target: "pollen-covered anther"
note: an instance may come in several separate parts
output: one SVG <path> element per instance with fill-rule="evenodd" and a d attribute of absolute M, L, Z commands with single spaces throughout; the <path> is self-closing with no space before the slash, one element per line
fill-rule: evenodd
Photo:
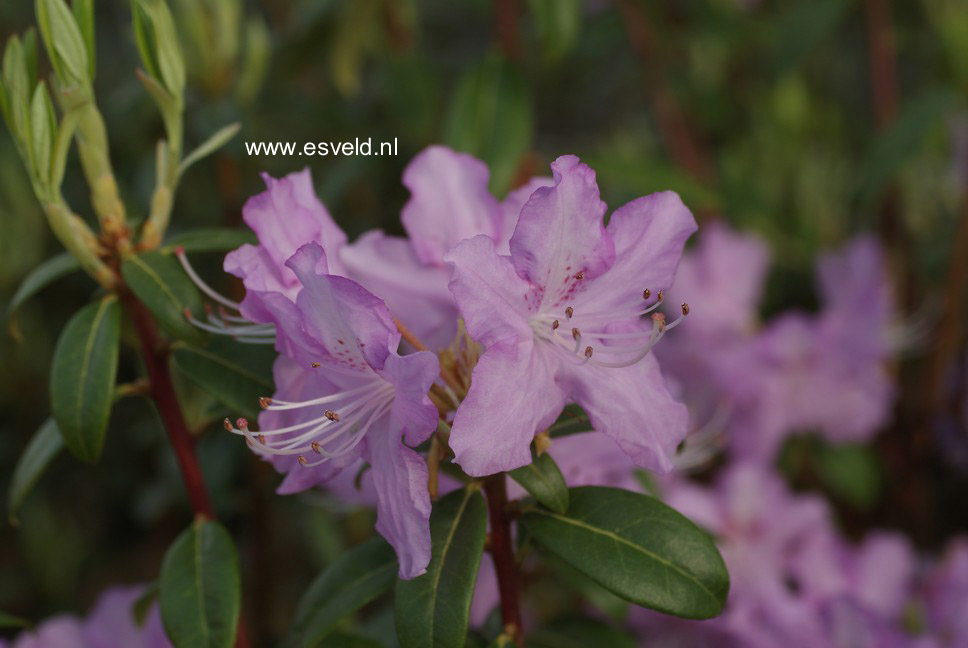
<path fill-rule="evenodd" d="M 660 302 L 662 302 L 664 298 L 664 293 L 661 289 L 657 294 L 657 300 Z"/>
<path fill-rule="evenodd" d="M 298 461 L 302 466 L 306 466 L 307 464 L 307 460 L 305 456 L 301 455 L 298 456 Z"/>
<path fill-rule="evenodd" d="M 223 421 L 223 426 L 226 430 L 231 432 L 234 429 L 232 424 L 229 418 L 226 417 Z"/>
<path fill-rule="evenodd" d="M 189 307 L 186 306 L 183 310 L 183 315 L 185 319 L 189 321 L 193 320 L 193 315 Z"/>
<path fill-rule="evenodd" d="M 643 300 L 647 300 L 651 297 L 651 293 L 650 289 L 646 288 L 643 292 Z"/>
<path fill-rule="evenodd" d="M 580 329 L 576 328 L 572 328 L 572 338 L 576 341 L 580 339 L 581 335 Z"/>
<path fill-rule="evenodd" d="M 262 409 L 267 409 L 272 403 L 272 399 L 268 397 L 259 397 L 259 404 Z"/>
<path fill-rule="evenodd" d="M 318 441 L 312 441 L 311 446 L 312 450 L 317 454 L 320 454 L 320 445 Z"/>
<path fill-rule="evenodd" d="M 592 357 L 593 353 L 593 347 L 588 345 L 585 349 L 584 353 L 585 357 L 586 358 L 590 359 Z"/>
<path fill-rule="evenodd" d="M 236 422 L 236 427 L 241 430 L 244 430 L 248 428 L 248 423 L 247 419 L 243 418 L 238 418 Z"/>
<path fill-rule="evenodd" d="M 552 324 L 552 330 L 556 330 L 558 329 L 560 325 L 559 320 L 555 319 Z"/>
<path fill-rule="evenodd" d="M 573 317 L 574 311 L 573 307 L 569 306 L 570 307 L 566 307 L 565 312 L 567 318 L 570 319 Z"/>
<path fill-rule="evenodd" d="M 582 280 L 584 277 L 584 272 L 582 271 L 575 274 L 575 279 L 578 280 Z"/>
<path fill-rule="evenodd" d="M 685 302 L 681 304 L 681 311 L 683 316 L 685 316 L 689 315 L 690 309 L 689 304 Z"/>
<path fill-rule="evenodd" d="M 266 444 L 266 438 L 263 433 L 262 434 L 257 435 L 257 437 L 260 443 L 264 445 Z"/>
<path fill-rule="evenodd" d="M 340 419 L 340 415 L 332 410 L 325 410 L 324 414 L 327 419 L 334 422 L 338 422 Z"/>
<path fill-rule="evenodd" d="M 322 365 L 318 362 L 312 362 L 311 364 L 311 368 L 318 368 Z"/>

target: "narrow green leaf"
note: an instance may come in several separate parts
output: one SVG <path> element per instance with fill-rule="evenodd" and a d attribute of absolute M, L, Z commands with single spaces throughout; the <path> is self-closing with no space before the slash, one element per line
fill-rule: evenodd
<path fill-rule="evenodd" d="M 211 336 L 205 348 L 179 343 L 173 347 L 173 358 L 176 365 L 187 377 L 222 403 L 241 414 L 254 418 L 259 414 L 259 397 L 270 396 L 274 391 L 272 375 L 272 365 L 276 355 L 271 346 L 241 344 L 225 337 Z"/>
<path fill-rule="evenodd" d="M 137 47 L 143 63 L 149 75 L 157 80 L 161 79 L 157 59 L 155 55 L 156 47 L 155 40 L 149 16 L 142 4 L 142 0 L 132 0 L 131 4 L 133 29 Z"/>
<path fill-rule="evenodd" d="M 53 138 L 48 110 L 49 99 L 44 82 L 40 82 L 36 87 L 31 102 L 30 128 L 33 171 L 35 175 L 43 180 L 44 184 L 48 184 Z"/>
<path fill-rule="evenodd" d="M 162 619 L 167 635 L 175 646 L 188 646 L 202 648 L 228 648 L 234 644 L 238 624 L 241 600 L 239 567 L 234 543 L 225 529 L 216 522 L 198 519 L 176 539 L 165 555 L 161 568 L 159 597 Z"/>
<path fill-rule="evenodd" d="M 31 626 L 30 622 L 22 618 L 0 611 L 0 628 L 21 628 Z"/>
<path fill-rule="evenodd" d="M 258 239 L 251 230 L 245 229 L 212 228 L 210 229 L 194 229 L 174 235 L 168 240 L 162 248 L 162 252 L 170 252 L 179 247 L 183 248 L 186 252 L 217 252 L 233 250 L 245 244 L 258 244 Z"/>
<path fill-rule="evenodd" d="M 15 466 L 8 496 L 8 512 L 11 519 L 15 519 L 17 513 L 26 496 L 52 461 L 63 448 L 63 440 L 55 422 L 52 418 L 46 421 L 32 438 Z"/>
<path fill-rule="evenodd" d="M 99 458 L 103 445 L 109 417 L 117 368 L 121 323 L 121 309 L 116 297 L 112 295 L 85 307 L 72 317 L 61 334 L 56 347 L 51 372 L 51 398 L 53 417 L 68 449 L 81 460 L 93 462 Z"/>
<path fill-rule="evenodd" d="M 725 603 L 729 587 L 729 579 L 724 563 L 711 537 L 679 513 L 652 497 L 619 489 L 589 486 L 571 489 L 569 512 L 563 515 L 535 507 L 527 510 L 519 521 L 536 542 L 613 593 L 636 604 L 685 618 L 710 618 L 720 613 Z"/>
<path fill-rule="evenodd" d="M 545 452 L 530 464 L 512 471 L 508 474 L 535 498 L 541 504 L 557 513 L 563 514 L 567 511 L 569 504 L 569 495 L 567 485 L 558 467 L 549 453 Z"/>
<path fill-rule="evenodd" d="M 426 573 L 411 580 L 397 580 L 395 603 L 396 628 L 402 648 L 459 648 L 464 645 L 467 632 L 469 612 L 486 533 L 486 505 L 477 487 L 470 487 L 449 494 L 434 505 L 430 521 L 432 544 L 432 557 Z"/>
<path fill-rule="evenodd" d="M 288 648 L 301 648 L 324 645 L 323 641 L 328 636 L 341 620 L 393 587 L 397 570 L 397 562 L 393 549 L 381 538 L 374 538 L 342 554 L 318 576 L 303 595 L 298 606 L 293 625 L 284 645 Z M 328 639 L 325 645 L 331 645 Z"/>
<path fill-rule="evenodd" d="M 11 316 L 24 302 L 54 281 L 66 275 L 80 270 L 80 265 L 76 258 L 69 253 L 64 252 L 45 261 L 28 274 L 19 287 L 7 307 L 7 317 Z"/>
<path fill-rule="evenodd" d="M 47 51 L 59 79 L 66 85 L 89 85 L 91 81 L 88 71 L 89 67 L 86 46 L 73 14 L 63 0 L 38 0 L 36 5 L 38 21 Z"/>
<path fill-rule="evenodd" d="M 151 610 L 158 600 L 159 592 L 160 588 L 158 582 L 151 582 L 132 604 L 131 611 L 132 616 L 137 626 L 142 627 L 148 614 Z"/>
<path fill-rule="evenodd" d="M 582 4 L 581 0 L 529 0 L 528 4 L 536 26 L 538 35 L 545 57 L 551 60 L 559 59 L 568 52 L 577 40 L 581 25 Z"/>
<path fill-rule="evenodd" d="M 94 0 L 73 0 L 72 7 L 74 16 L 85 45 L 88 58 L 88 70 L 89 78 L 93 80 L 95 76 L 96 62 L 94 10 Z"/>
<path fill-rule="evenodd" d="M 862 205 L 868 203 L 877 197 L 882 189 L 891 179 L 895 173 L 918 149 L 930 129 L 937 127 L 944 112 L 955 101 L 955 96 L 950 90 L 935 88 L 923 92 L 903 107 L 901 113 L 892 128 L 878 137 L 870 149 L 858 173 L 857 196 Z"/>
<path fill-rule="evenodd" d="M 459 80 L 449 107 L 444 134 L 445 143 L 458 150 L 473 154 L 486 162 L 491 171 L 490 188 L 497 195 L 504 195 L 509 189 L 524 155 L 531 147 L 533 135 L 533 106 L 527 84 L 517 69 L 499 55 L 489 55 L 476 65 L 470 67 Z"/>
<path fill-rule="evenodd" d="M 183 159 L 179 167 L 178 172 L 179 176 L 185 172 L 190 166 L 223 146 L 233 137 L 237 134 L 241 127 L 241 123 L 237 122 L 222 128 L 215 133 L 207 140 Z"/>
<path fill-rule="evenodd" d="M 163 327 L 174 337 L 192 342 L 201 343 L 204 339 L 201 331 L 186 320 L 186 309 L 197 312 L 201 309 L 202 303 L 200 294 L 175 258 L 157 251 L 151 251 L 128 257 L 122 265 L 122 275 L 127 285 L 151 311 Z"/>

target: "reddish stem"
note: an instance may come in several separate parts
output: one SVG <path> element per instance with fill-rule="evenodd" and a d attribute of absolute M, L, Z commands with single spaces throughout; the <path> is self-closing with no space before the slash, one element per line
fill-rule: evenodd
<path fill-rule="evenodd" d="M 521 50 L 519 45 L 518 32 L 519 11 L 517 0 L 496 0 L 495 7 L 496 26 L 498 43 L 502 52 L 508 60 L 518 60 L 521 55 Z"/>
<path fill-rule="evenodd" d="M 509 635 L 517 646 L 523 645 L 523 636 L 518 593 L 519 589 L 518 567 L 514 552 L 510 526 L 510 519 L 507 514 L 507 502 L 506 479 L 504 473 L 488 477 L 484 483 L 484 491 L 487 500 L 490 524 L 490 548 L 497 576 L 501 610 L 505 633 Z"/>
<path fill-rule="evenodd" d="M 150 394 L 155 403 L 179 465 L 183 479 L 194 513 L 209 519 L 215 519 L 214 511 L 194 449 L 194 443 L 184 419 L 174 388 L 169 367 L 167 346 L 158 335 L 153 318 L 148 310 L 133 294 L 125 292 L 122 296 L 122 301 L 132 320 L 140 342 L 142 355 L 150 382 Z M 243 621 L 240 617 L 236 643 L 236 648 L 249 648 L 250 644 Z"/>

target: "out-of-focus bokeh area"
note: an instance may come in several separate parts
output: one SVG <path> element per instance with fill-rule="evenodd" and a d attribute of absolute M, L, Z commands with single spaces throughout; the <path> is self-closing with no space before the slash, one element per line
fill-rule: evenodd
<path fill-rule="evenodd" d="M 563 153 L 575 153 L 593 167 L 610 209 L 655 190 L 675 189 L 704 226 L 717 220 L 763 237 L 773 257 L 759 309 L 764 319 L 789 309 L 818 310 L 813 268 L 818 254 L 866 231 L 878 237 L 887 252 L 904 343 L 890 361 L 889 374 L 899 387 L 892 414 L 871 441 L 836 450 L 813 437 L 788 439 L 777 464 L 793 490 L 824 494 L 845 537 L 861 538 L 872 528 L 902 531 L 925 556 L 935 554 L 968 525 L 968 358 L 965 332 L 968 268 L 968 8 L 962 0 L 660 0 L 469 0 L 263 0 L 172 0 L 190 76 L 186 114 L 186 151 L 229 122 L 240 121 L 243 129 L 226 147 L 191 169 L 178 191 L 171 230 L 241 224 L 241 204 L 263 187 L 259 171 L 278 176 L 310 165 L 319 197 L 351 237 L 373 227 L 401 233 L 399 215 L 408 194 L 399 179 L 407 162 L 428 144 L 443 143 L 483 158 L 492 169 L 492 190 L 500 197 Z M 164 551 L 190 515 L 177 469 L 156 414 L 146 399 L 126 398 L 113 410 L 105 453 L 96 467 L 60 455 L 17 514 L 17 524 L 0 526 L 0 608 L 34 619 L 67 610 L 84 612 L 108 584 L 153 581 Z M 305 586 L 342 548 L 371 533 L 373 514 L 312 495 L 282 498 L 272 493 L 279 477 L 215 424 L 226 413 L 186 385 L 185 411 L 200 434 L 200 456 L 218 511 L 240 544 L 246 616 L 254 636 L 269 639 L 281 635 Z M 57 336 L 70 315 L 88 300 L 94 282 L 77 273 L 57 282 L 19 308 L 0 340 L 0 489 L 5 493 L 15 461 L 48 414 L 48 370 Z M 155 142 L 164 132 L 158 112 L 134 75 L 138 62 L 127 1 L 97 2 L 97 97 L 109 130 L 112 158 L 129 214 L 142 218 L 154 181 Z M 58 250 L 7 131 L 0 133 L 0 303 L 5 306 L 26 273 Z M 247 156 L 244 142 L 330 142 L 359 138 L 399 141 L 398 156 L 324 157 Z M 0 2 L 0 40 L 34 25 L 32 2 Z M 86 217 L 87 194 L 75 153 L 69 164 L 64 195 Z M 238 295 L 239 287 L 220 277 L 221 256 L 193 257 L 202 274 L 227 293 Z M 537 583 L 548 616 L 568 608 L 573 600 Z M 369 620 L 368 633 L 392 636 L 392 614 Z M 131 354 L 122 356 L 121 377 L 139 375 Z"/>

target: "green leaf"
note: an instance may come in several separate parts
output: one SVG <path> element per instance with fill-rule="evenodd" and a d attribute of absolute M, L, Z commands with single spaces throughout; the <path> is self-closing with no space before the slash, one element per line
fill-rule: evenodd
<path fill-rule="evenodd" d="M 217 252 L 233 250 L 245 244 L 257 244 L 258 240 L 254 233 L 249 229 L 212 228 L 210 229 L 194 229 L 174 235 L 168 240 L 162 248 L 162 252 L 170 252 L 179 247 L 183 248 L 185 252 Z"/>
<path fill-rule="evenodd" d="M 128 257 L 122 265 L 122 275 L 129 288 L 151 311 L 163 327 L 176 338 L 198 343 L 204 340 L 201 330 L 189 323 L 185 317 L 186 309 L 196 312 L 201 309 L 202 301 L 199 292 L 174 257 L 157 251 L 151 251 Z"/>
<path fill-rule="evenodd" d="M 773 33 L 775 36 L 772 55 L 765 60 L 771 61 L 772 76 L 777 77 L 797 66 L 806 55 L 829 38 L 845 18 L 852 5 L 848 0 L 801 0 L 787 5 Z"/>
<path fill-rule="evenodd" d="M 586 648 L 590 646 L 607 646 L 611 648 L 634 648 L 638 645 L 634 637 L 599 620 L 586 617 L 570 616 L 555 621 L 536 630 L 527 636 L 527 648 Z"/>
<path fill-rule="evenodd" d="M 374 639 L 353 634 L 341 632 L 335 632 L 328 636 L 325 644 L 325 648 L 385 648 L 382 643 Z M 324 644 L 310 644 L 322 646 Z"/>
<path fill-rule="evenodd" d="M 272 365 L 276 355 L 273 348 L 267 345 L 245 345 L 224 337 L 210 336 L 206 348 L 177 343 L 173 348 L 173 358 L 176 365 L 187 377 L 222 403 L 232 409 L 254 419 L 259 413 L 259 397 L 270 396 L 275 391 L 272 376 Z"/>
<path fill-rule="evenodd" d="M 241 600 L 239 567 L 235 547 L 227 531 L 217 522 L 198 519 L 177 538 L 165 555 L 161 568 L 160 583 L 160 606 L 162 619 L 167 635 L 174 645 L 211 648 L 230 648 L 234 643 L 239 619 Z"/>
<path fill-rule="evenodd" d="M 615 488 L 586 486 L 571 489 L 569 512 L 563 515 L 535 507 L 526 510 L 519 521 L 537 543 L 617 595 L 636 604 L 680 617 L 700 619 L 713 617 L 720 613 L 725 603 L 729 587 L 729 579 L 724 563 L 710 536 L 679 513 L 652 497 Z"/>
<path fill-rule="evenodd" d="M 451 493 L 434 504 L 430 522 L 432 545 L 432 557 L 426 573 L 411 580 L 398 580 L 395 598 L 395 612 L 398 637 L 402 648 L 446 648 L 463 646 L 466 638 L 469 612 L 486 533 L 486 507 L 483 497 L 475 486 Z"/>
<path fill-rule="evenodd" d="M 179 166 L 178 171 L 179 176 L 185 172 L 190 166 L 223 146 L 238 133 L 241 127 L 241 122 L 236 122 L 222 128 L 215 133 L 207 140 L 183 159 Z"/>
<path fill-rule="evenodd" d="M 132 0 L 131 4 L 133 29 L 137 47 L 143 63 L 149 75 L 157 80 L 161 78 L 157 59 L 155 55 L 156 47 L 154 35 L 151 25 L 150 17 L 142 4 L 141 0 Z"/>
<path fill-rule="evenodd" d="M 63 0 L 37 0 L 36 5 L 37 18 L 49 57 L 60 81 L 66 86 L 76 85 L 89 86 L 91 79 L 88 73 L 89 65 L 86 46 L 73 14 Z"/>
<path fill-rule="evenodd" d="M 555 60 L 560 58 L 568 52 L 577 40 L 581 25 L 582 4 L 581 0 L 529 0 L 528 4 L 536 25 L 538 37 L 545 55 L 550 60 Z"/>
<path fill-rule="evenodd" d="M 486 162 L 491 171 L 490 188 L 497 195 L 502 196 L 508 191 L 524 156 L 531 148 L 533 133 L 533 114 L 532 101 L 526 82 L 517 69 L 497 54 L 492 54 L 468 69 L 459 80 L 449 107 L 444 136 L 445 143 L 457 150 L 472 154 Z"/>
<path fill-rule="evenodd" d="M 93 80 L 95 76 L 96 62 L 94 8 L 94 0 L 73 0 L 72 8 L 74 16 L 85 45 L 88 57 L 88 70 L 89 78 Z"/>
<path fill-rule="evenodd" d="M 11 481 L 10 490 L 8 496 L 8 513 L 12 520 L 16 517 L 17 512 L 26 496 L 57 454 L 61 451 L 64 445 L 61 435 L 54 420 L 50 418 L 43 424 L 31 440 L 16 464 Z"/>
<path fill-rule="evenodd" d="M 0 628 L 18 628 L 27 627 L 31 626 L 30 622 L 22 618 L 0 611 Z"/>
<path fill-rule="evenodd" d="M 288 648 L 300 648 L 323 645 L 323 639 L 329 635 L 341 620 L 384 593 L 390 590 L 394 583 L 397 570 L 397 562 L 393 549 L 381 538 L 374 538 L 343 553 L 324 571 L 318 576 L 303 595 L 297 608 L 294 623 L 284 645 Z M 328 639 L 325 645 L 332 643 Z"/>
<path fill-rule="evenodd" d="M 48 110 L 49 99 L 44 82 L 40 82 L 36 87 L 31 101 L 30 130 L 30 136 L 33 171 L 35 175 L 43 180 L 44 184 L 48 184 L 53 138 Z"/>
<path fill-rule="evenodd" d="M 131 609 L 131 614 L 133 619 L 138 627 L 143 626 L 148 614 L 156 603 L 158 599 L 160 586 L 156 580 L 148 585 L 132 604 Z"/>
<path fill-rule="evenodd" d="M 868 509 L 876 502 L 881 486 L 880 472 L 876 455 L 867 446 L 855 444 L 825 445 L 817 448 L 817 472 L 825 487 L 832 493 L 854 507 L 861 509 Z"/>
<path fill-rule="evenodd" d="M 861 204 L 868 204 L 877 197 L 896 172 L 918 149 L 930 129 L 937 127 L 943 114 L 954 101 L 956 96 L 949 90 L 936 88 L 925 91 L 903 107 L 901 113 L 892 128 L 878 137 L 868 153 L 858 173 L 857 197 Z"/>
<path fill-rule="evenodd" d="M 66 275 L 80 270 L 80 264 L 74 256 L 69 253 L 65 252 L 46 260 L 28 274 L 16 291 L 7 308 L 7 316 L 10 317 L 24 302 L 54 281 Z"/>
<path fill-rule="evenodd" d="M 99 458 L 103 445 L 112 402 L 117 368 L 121 326 L 121 308 L 115 296 L 110 295 L 85 307 L 72 317 L 61 334 L 56 347 L 51 372 L 51 399 L 53 416 L 65 444 L 72 453 L 83 461 L 94 462 Z"/>
<path fill-rule="evenodd" d="M 567 485 L 558 467 L 549 453 L 545 452 L 530 464 L 512 471 L 508 474 L 535 498 L 541 504 L 557 513 L 563 514 L 567 511 L 569 504 L 569 494 Z"/>

